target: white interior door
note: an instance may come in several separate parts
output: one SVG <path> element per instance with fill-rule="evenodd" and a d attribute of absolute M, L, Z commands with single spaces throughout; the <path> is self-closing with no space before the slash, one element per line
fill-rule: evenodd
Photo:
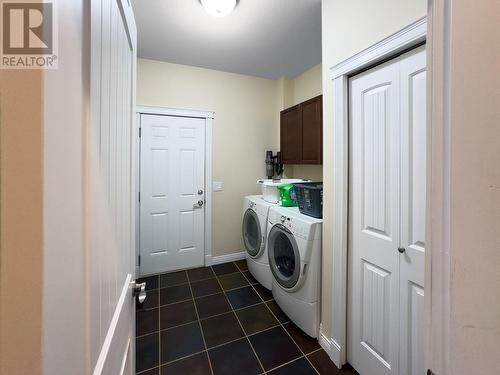
<path fill-rule="evenodd" d="M 400 64 L 401 86 L 401 127 L 402 133 L 401 176 L 401 246 L 406 252 L 400 256 L 400 375 L 417 375 L 425 373 L 424 364 L 424 296 L 425 250 L 426 203 L 426 129 L 427 125 L 426 116 L 426 54 L 425 47 L 411 52 L 403 57 Z"/>
<path fill-rule="evenodd" d="M 134 176 L 133 163 L 133 124 L 135 101 L 136 35 L 136 27 L 130 2 L 126 0 L 91 0 L 91 125 L 89 132 L 90 148 L 87 153 L 90 161 L 88 196 L 89 211 L 88 215 L 89 251 L 87 262 L 90 293 L 88 298 L 90 316 L 89 353 L 94 375 L 131 375 L 135 373 L 134 362 L 135 344 L 135 306 L 132 290 L 132 282 L 135 278 L 134 215 L 132 202 L 135 195 L 133 187 Z"/>
<path fill-rule="evenodd" d="M 363 375 L 402 374 L 423 374 L 423 296 L 426 189 L 426 114 L 425 49 L 422 47 L 392 61 L 352 78 L 350 82 L 350 195 L 348 309 L 348 361 Z"/>
<path fill-rule="evenodd" d="M 205 119 L 159 115 L 145 115 L 141 117 L 140 229 L 140 271 L 142 275 L 151 274 L 204 265 L 205 197 Z"/>
<path fill-rule="evenodd" d="M 351 82 L 350 187 L 349 269 L 348 314 L 348 361 L 363 375 L 397 374 L 398 350 L 398 322 L 399 300 L 398 296 L 399 274 L 399 262 L 396 256 L 399 242 L 399 174 L 399 100 L 400 92 L 398 67 L 397 63 L 389 63 L 357 76 Z"/>

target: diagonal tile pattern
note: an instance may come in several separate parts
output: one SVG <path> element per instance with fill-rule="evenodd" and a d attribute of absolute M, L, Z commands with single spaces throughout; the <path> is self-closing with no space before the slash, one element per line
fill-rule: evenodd
<path fill-rule="evenodd" d="M 245 261 L 239 261 L 208 267 L 204 267 L 142 278 L 147 284 L 148 296 L 144 304 L 137 304 L 136 323 L 136 374 L 141 375 L 189 374 L 212 375 L 239 374 L 327 374 L 358 375 L 349 365 L 338 370 L 316 341 L 306 335 L 288 319 L 273 299 L 272 294 L 260 285 L 249 273 Z"/>

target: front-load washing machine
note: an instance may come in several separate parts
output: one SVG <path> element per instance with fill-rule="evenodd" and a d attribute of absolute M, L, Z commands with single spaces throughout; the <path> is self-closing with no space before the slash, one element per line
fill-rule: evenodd
<path fill-rule="evenodd" d="M 243 240 L 246 251 L 246 258 L 249 271 L 256 280 L 267 289 L 271 290 L 272 284 L 272 277 L 269 265 L 267 251 L 267 224 L 269 208 L 276 205 L 271 203 L 264 201 L 261 195 L 247 196 L 244 200 L 242 230 Z"/>
<path fill-rule="evenodd" d="M 272 292 L 275 300 L 281 308 L 295 324 L 311 337 L 318 337 L 320 318 L 321 262 L 322 238 L 322 220 L 314 218 L 301 214 L 297 208 L 286 208 L 275 206 L 269 210 L 268 221 L 268 255 L 270 268 L 273 276 Z"/>

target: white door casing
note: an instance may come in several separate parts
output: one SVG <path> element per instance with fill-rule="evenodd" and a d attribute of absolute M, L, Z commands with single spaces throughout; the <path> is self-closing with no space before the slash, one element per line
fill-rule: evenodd
<path fill-rule="evenodd" d="M 351 157 L 349 250 L 348 359 L 362 374 L 424 374 L 424 291 L 426 180 L 426 54 L 423 46 L 390 62 L 355 77 L 351 81 Z M 375 210 L 378 227 L 384 224 L 394 231 L 391 239 L 400 238 L 380 254 L 376 245 L 381 235 L 386 236 L 386 232 L 369 225 Z M 392 207 L 399 206 L 398 210 L 391 211 L 385 199 L 391 199 Z M 392 142 L 382 143 L 393 134 Z M 398 252 L 397 248 L 404 249 L 403 253 Z M 368 236 L 371 241 L 363 241 Z M 379 166 L 390 165 L 385 169 Z M 381 176 L 379 180 L 372 177 Z"/>
<path fill-rule="evenodd" d="M 89 289 L 89 352 L 93 375 L 131 375 L 135 373 L 135 305 L 130 283 L 135 279 L 134 218 L 134 169 L 133 160 L 134 150 L 133 121 L 135 109 L 136 30 L 131 4 L 126 0 L 91 0 L 91 99 L 90 106 L 91 124 L 88 135 L 89 139 L 88 203 L 89 207 L 87 228 L 89 237 L 88 271 Z"/>
<path fill-rule="evenodd" d="M 399 267 L 398 258 L 395 254 L 399 245 L 399 179 L 399 99 L 400 93 L 398 63 L 391 62 L 359 75 L 351 80 L 350 111 L 351 134 L 350 141 L 350 214 L 349 246 L 348 335 L 348 361 L 363 375 L 397 374 L 398 356 L 398 316 L 399 304 L 397 293 L 399 281 Z"/>
<path fill-rule="evenodd" d="M 144 275 L 164 272 L 203 265 L 205 260 L 205 202 L 206 198 L 205 183 L 205 119 L 201 118 L 161 115 L 141 114 L 140 201 L 140 273 Z"/>

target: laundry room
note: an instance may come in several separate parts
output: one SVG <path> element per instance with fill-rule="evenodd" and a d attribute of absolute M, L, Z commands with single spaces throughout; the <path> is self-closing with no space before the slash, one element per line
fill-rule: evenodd
<path fill-rule="evenodd" d="M 137 304 L 136 337 L 136 368 L 139 375 L 188 373 L 227 374 L 245 373 L 364 374 L 364 361 L 345 356 L 346 344 L 342 343 L 342 354 L 335 352 L 332 325 L 336 318 L 332 300 L 339 290 L 332 290 L 332 270 L 333 184 L 332 97 L 333 85 L 332 66 L 371 45 L 358 39 L 356 48 L 345 43 L 342 53 L 325 46 L 325 8 L 330 16 L 334 11 L 320 1 L 294 1 L 292 6 L 282 1 L 221 1 L 232 5 L 226 16 L 210 15 L 212 1 L 172 1 L 134 2 L 138 34 L 136 113 L 139 135 L 137 228 L 137 274 L 144 285 L 146 300 Z M 402 6 L 396 12 L 398 21 L 386 30 L 379 25 L 374 26 L 378 36 L 369 37 L 372 45 L 416 22 L 424 15 L 424 6 Z M 345 294 L 359 285 L 346 279 L 343 287 Z M 373 166 L 372 179 L 381 172 L 381 167 Z M 374 59 L 356 72 L 378 64 Z M 384 215 L 372 206 L 373 217 Z M 421 40 L 408 45 L 410 49 L 422 44 Z M 249 33 L 244 28 L 259 24 Z"/>

